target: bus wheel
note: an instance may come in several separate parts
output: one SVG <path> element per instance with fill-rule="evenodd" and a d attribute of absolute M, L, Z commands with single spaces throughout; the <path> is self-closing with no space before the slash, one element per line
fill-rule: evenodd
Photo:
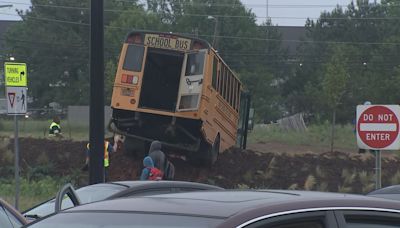
<path fill-rule="evenodd" d="M 123 147 L 124 148 L 123 150 L 125 154 L 129 156 L 133 156 L 143 158 L 146 152 L 145 149 L 145 144 L 143 141 L 133 138 L 127 137 L 125 140 Z"/>
<path fill-rule="evenodd" d="M 209 148 L 207 156 L 207 165 L 211 166 L 215 164 L 215 163 L 218 159 L 220 144 L 220 135 L 218 134 L 215 139 L 213 145 Z"/>

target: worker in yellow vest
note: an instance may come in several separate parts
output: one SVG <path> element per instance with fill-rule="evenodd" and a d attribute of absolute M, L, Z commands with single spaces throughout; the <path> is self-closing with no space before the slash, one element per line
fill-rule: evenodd
<path fill-rule="evenodd" d="M 108 177 L 108 169 L 110 164 L 109 155 L 114 152 L 114 148 L 112 144 L 105 140 L 104 143 L 104 168 L 105 172 L 104 173 L 105 181 L 107 181 Z M 88 170 L 89 164 L 90 145 L 89 142 L 87 145 L 85 165 L 82 169 L 83 170 Z"/>
<path fill-rule="evenodd" d="M 61 130 L 60 122 L 60 118 L 58 116 L 54 116 L 56 117 L 53 117 L 53 120 L 49 128 L 49 136 L 55 136 L 62 137 Z"/>

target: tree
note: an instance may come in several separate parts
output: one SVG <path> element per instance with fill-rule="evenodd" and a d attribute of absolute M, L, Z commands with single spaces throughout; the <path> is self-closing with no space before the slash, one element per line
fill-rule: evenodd
<path fill-rule="evenodd" d="M 400 16 L 396 1 L 389 0 L 379 3 L 370 3 L 366 0 L 359 0 L 350 4 L 344 9 L 337 7 L 332 12 L 323 12 L 317 21 L 308 20 L 306 24 L 307 35 L 304 43 L 300 46 L 298 59 L 301 63 L 287 81 L 285 81 L 283 93 L 290 110 L 294 112 L 304 112 L 327 119 L 332 108 L 317 96 L 321 84 L 325 79 L 326 65 L 332 61 L 332 46 L 340 47 L 343 57 L 343 63 L 347 66 L 348 80 L 346 92 L 336 110 L 336 120 L 342 123 L 351 121 L 355 106 L 365 100 L 370 100 L 381 103 L 388 103 L 399 102 L 400 92 L 396 87 L 394 69 L 398 66 L 399 52 L 399 39 L 400 33 L 395 18 Z"/>
<path fill-rule="evenodd" d="M 332 48 L 332 55 L 330 60 L 325 66 L 325 73 L 324 78 L 322 82 L 322 90 L 327 104 L 332 111 L 332 116 L 331 147 L 331 152 L 333 152 L 334 140 L 335 133 L 336 111 L 338 106 L 343 98 L 344 93 L 345 95 L 346 86 L 349 76 L 347 72 L 346 65 L 346 58 L 343 54 L 342 47 L 338 46 Z"/>
<path fill-rule="evenodd" d="M 75 0 L 69 1 L 57 1 L 57 4 L 48 0 L 33 0 L 31 8 L 25 12 L 18 12 L 23 20 L 10 29 L 6 35 L 6 43 L 13 50 L 12 54 L 18 61 L 27 63 L 29 72 L 28 84 L 29 90 L 29 96 L 34 98 L 33 106 L 40 107 L 47 105 L 51 102 L 56 102 L 62 104 L 66 104 L 74 101 L 79 104 L 87 100 L 87 95 L 84 88 L 78 85 L 88 85 L 85 79 L 88 72 L 88 50 L 89 38 L 88 34 L 89 28 L 89 11 L 82 8 L 88 8 L 88 2 Z M 59 4 L 71 8 L 47 7 L 41 7 L 45 5 L 55 6 Z M 72 94 L 70 91 L 76 91 Z"/>
<path fill-rule="evenodd" d="M 27 62 L 29 73 L 28 85 L 29 89 L 29 96 L 33 98 L 33 107 L 42 107 L 47 105 L 52 102 L 57 102 L 64 106 L 71 105 L 88 104 L 89 96 L 89 51 L 90 28 L 89 22 L 90 5 L 88 0 L 60 0 L 56 1 L 48 0 L 32 0 L 30 9 L 24 12 L 20 11 L 18 13 L 23 20 L 10 28 L 6 35 L 6 42 L 12 51 L 12 55 L 20 62 Z M 105 11 L 105 25 L 107 25 L 119 15 L 118 10 L 128 9 L 137 5 L 136 1 L 122 2 L 110 1 L 106 1 L 105 7 L 114 11 Z M 106 50 L 106 58 L 110 53 Z"/>

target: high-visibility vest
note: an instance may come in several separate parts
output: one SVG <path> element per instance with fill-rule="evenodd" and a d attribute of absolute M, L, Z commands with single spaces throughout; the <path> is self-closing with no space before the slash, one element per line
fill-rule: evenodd
<path fill-rule="evenodd" d="M 109 143 L 110 142 L 106 141 L 104 143 L 104 167 L 108 167 L 109 165 L 109 154 L 108 149 Z M 87 148 L 90 152 L 90 148 L 88 147 L 90 147 L 89 143 L 87 144 Z"/>
<path fill-rule="evenodd" d="M 60 125 L 54 122 L 52 122 L 49 128 L 49 132 L 51 132 L 48 134 L 52 134 L 50 135 L 55 134 L 52 132 L 52 128 L 55 126 L 58 127 L 58 130 L 59 128 L 61 132 L 61 130 Z"/>

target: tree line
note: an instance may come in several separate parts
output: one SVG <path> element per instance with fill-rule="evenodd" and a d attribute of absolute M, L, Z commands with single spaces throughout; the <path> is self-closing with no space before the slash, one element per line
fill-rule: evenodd
<path fill-rule="evenodd" d="M 338 121 L 343 123 L 352 121 L 356 105 L 368 100 L 374 103 L 395 104 L 399 102 L 400 74 L 400 28 L 398 24 L 400 17 L 400 5 L 394 0 L 383 0 L 379 3 L 371 3 L 367 0 L 357 0 L 345 7 L 338 6 L 330 12 L 323 12 L 317 20 L 308 19 L 305 25 L 306 35 L 299 43 L 296 56 L 290 55 L 282 43 L 282 36 L 274 22 L 268 19 L 260 25 L 256 23 L 257 16 L 239 0 L 147 0 L 145 4 L 141 1 L 133 0 L 105 0 L 105 90 L 106 102 L 109 103 L 119 55 L 124 38 L 128 32 L 136 29 L 178 33 L 201 38 L 213 43 L 222 57 L 238 75 L 247 89 L 251 92 L 258 122 L 274 121 L 284 116 L 300 112 L 305 113 L 315 121 L 323 121 L 331 119 L 333 113 Z M 26 11 L 17 11 L 23 20 L 12 26 L 6 34 L 7 51 L 15 57 L 17 61 L 27 62 L 29 67 L 29 95 L 32 99 L 30 106 L 40 108 L 52 102 L 57 102 L 64 106 L 71 105 L 85 105 L 89 103 L 89 58 L 90 26 L 90 0 L 32 0 L 32 7 Z"/>

